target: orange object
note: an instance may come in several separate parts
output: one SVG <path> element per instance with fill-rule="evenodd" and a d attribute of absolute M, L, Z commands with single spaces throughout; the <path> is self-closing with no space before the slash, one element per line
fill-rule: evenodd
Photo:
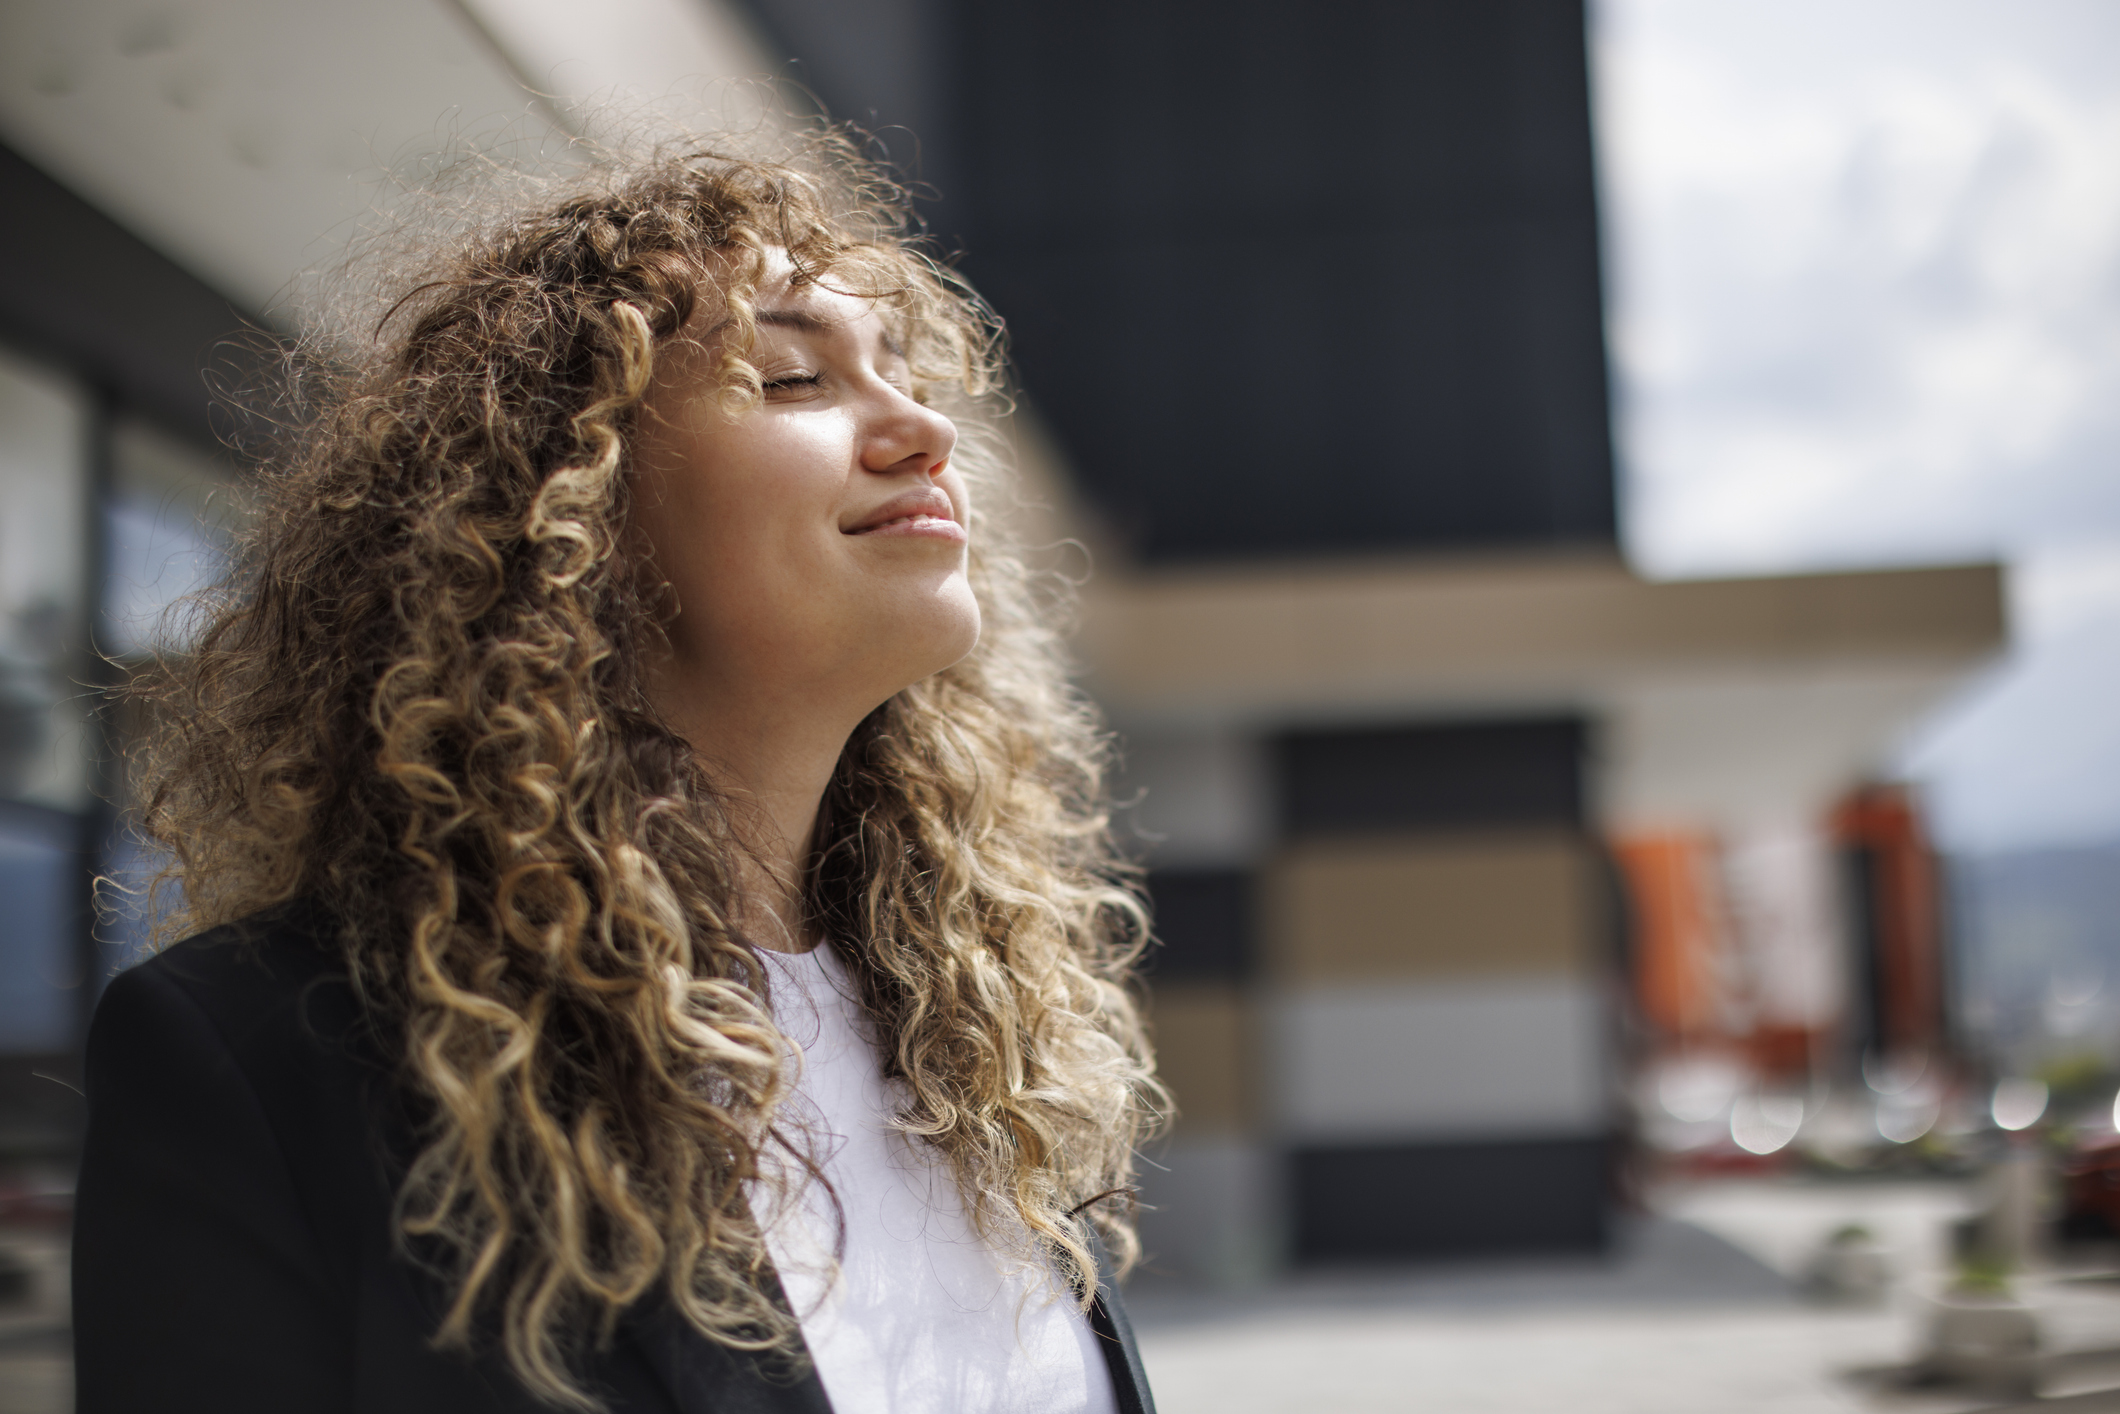
<path fill-rule="evenodd" d="M 1785 1025 L 1757 1025 L 1747 1039 L 1747 1050 L 1754 1066 L 1764 1075 L 1796 1078 L 1807 1075 L 1813 1066 L 1819 1035 L 1810 1028 Z"/>
<path fill-rule="evenodd" d="M 1720 1034 L 1730 998 L 1724 995 L 1724 919 L 1713 838 L 1699 832 L 1671 832 L 1623 836 L 1612 842 L 1612 850 L 1626 883 L 1633 921 L 1634 980 L 1643 1018 L 1668 1040 L 1683 1041 Z"/>

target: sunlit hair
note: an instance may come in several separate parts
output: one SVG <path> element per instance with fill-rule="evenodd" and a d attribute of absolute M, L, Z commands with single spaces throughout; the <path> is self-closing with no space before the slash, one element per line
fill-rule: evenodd
<path fill-rule="evenodd" d="M 718 376 L 734 413 L 759 398 L 759 374 L 745 358 L 771 250 L 785 251 L 796 276 L 875 298 L 907 349 L 922 393 L 970 421 L 997 393 L 997 324 L 967 288 L 910 240 L 902 201 L 845 139 L 826 134 L 778 165 L 685 149 L 600 162 L 530 206 L 482 223 L 404 278 L 363 347 L 332 346 L 299 433 L 262 474 L 256 524 L 192 651 L 148 686 L 162 727 L 142 773 L 143 831 L 174 859 L 190 929 L 219 924 L 307 895 L 340 920 L 357 987 L 430 1116 L 396 1208 L 403 1241 L 452 1284 L 439 1341 L 462 1347 L 494 1337 L 517 1376 L 545 1399 L 586 1406 L 579 1361 L 627 1305 L 660 1289 L 696 1328 L 731 1345 L 787 1346 L 793 1326 L 760 1289 L 769 1258 L 746 1204 L 785 1084 L 762 966 L 744 934 L 729 799 L 648 701 L 644 665 L 663 644 L 656 583 L 627 557 L 628 440 L 659 351 L 700 311 L 733 324 Z M 1087 1214 L 1122 1263 L 1137 1251 L 1124 1207 L 1098 1198 L 1129 1183 L 1132 1148 L 1162 1106 L 1126 976 L 1143 924 L 1110 850 L 1102 807 L 1103 737 L 1065 678 L 1051 596 L 990 516 L 974 521 L 970 570 L 985 629 L 969 658 L 885 702 L 852 735 L 826 793 L 807 879 L 807 909 L 854 976 L 906 1099 L 900 1127 L 945 1155 L 988 1239 L 1088 1288 Z M 966 436 L 956 458 L 972 483 L 997 486 L 996 439 Z"/>

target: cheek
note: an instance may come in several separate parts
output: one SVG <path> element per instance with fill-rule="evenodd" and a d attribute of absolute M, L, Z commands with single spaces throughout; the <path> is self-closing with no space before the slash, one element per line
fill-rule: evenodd
<path fill-rule="evenodd" d="M 666 464 L 636 473 L 627 529 L 636 554 L 640 590 L 660 613 L 677 615 L 664 625 L 683 639 L 705 627 L 702 620 L 712 605 L 723 597 L 723 581 L 730 571 L 730 547 L 726 542 L 728 519 L 695 466 L 678 467 Z"/>
<path fill-rule="evenodd" d="M 631 520 L 656 551 L 660 562 L 671 575 L 700 573 L 726 560 L 726 548 L 736 543 L 742 526 L 757 523 L 760 495 L 747 474 L 744 439 L 721 427 L 713 437 L 697 431 L 643 450 L 655 459 L 640 470 Z"/>
<path fill-rule="evenodd" d="M 712 559 L 696 528 L 713 520 L 698 503 L 696 489 L 687 477 L 665 468 L 637 473 L 628 518 L 629 535 L 645 557 L 642 570 L 681 589 Z"/>
<path fill-rule="evenodd" d="M 774 632 L 817 637 L 816 617 L 835 605 L 844 617 L 853 586 L 837 532 L 841 479 L 832 476 L 828 429 L 777 427 L 758 430 L 740 425 L 715 427 L 712 434 L 662 446 L 654 463 L 640 471 L 630 519 L 633 531 L 652 556 L 656 578 L 672 587 L 680 617 L 673 630 L 697 649 Z"/>
<path fill-rule="evenodd" d="M 790 535 L 820 540 L 827 531 L 836 533 L 847 453 L 828 418 L 800 421 L 784 420 L 761 427 L 736 430 L 716 441 L 709 454 L 694 460 L 692 496 L 698 514 L 743 527 L 743 532 L 786 543 Z"/>

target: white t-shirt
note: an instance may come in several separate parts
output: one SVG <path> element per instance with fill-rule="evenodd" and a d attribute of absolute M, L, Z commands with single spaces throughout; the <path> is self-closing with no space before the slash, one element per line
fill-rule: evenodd
<path fill-rule="evenodd" d="M 892 1127 L 898 1087 L 883 1080 L 867 1021 L 843 964 L 827 947 L 799 955 L 761 952 L 771 972 L 776 1022 L 803 1053 L 799 1083 L 782 1113 L 783 1124 L 809 1133 L 813 1152 L 833 1184 L 844 1220 L 844 1253 L 835 1273 L 832 1256 L 836 1227 L 831 1195 L 811 1182 L 790 1206 L 757 1189 L 753 1195 L 780 1278 L 836 1414 L 1117 1414 L 1108 1368 L 1087 1321 L 1049 1270 L 1000 1255 L 973 1230 L 945 1159 Z"/>

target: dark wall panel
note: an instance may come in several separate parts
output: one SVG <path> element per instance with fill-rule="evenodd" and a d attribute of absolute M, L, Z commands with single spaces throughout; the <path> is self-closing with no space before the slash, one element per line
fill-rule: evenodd
<path fill-rule="evenodd" d="M 1470 1143 L 1304 1149 L 1290 1156 L 1297 1261 L 1339 1263 L 1528 1252 L 1597 1251 L 1607 1244 L 1609 1215 L 1609 1142 L 1598 1137 Z"/>
<path fill-rule="evenodd" d="M 1009 320 L 1024 378 L 1096 499 L 1142 555 L 1153 561 L 1468 545 L 1610 541 L 1614 522 L 1583 18 L 1578 0 L 1385 0 L 1332 3 L 1077 0 L 996 6 L 966 0 L 956 11 L 959 170 L 968 187 L 969 270 Z"/>
<path fill-rule="evenodd" d="M 222 342 L 245 327 L 245 318 L 227 299 L 15 153 L 1 146 L 0 150 L 0 336 L 26 353 L 60 363 L 131 408 L 204 445 L 216 442 L 215 403 L 206 379 L 210 363 L 238 372 Z"/>
<path fill-rule="evenodd" d="M 1277 743 L 1284 831 L 1293 837 L 1416 830 L 1554 825 L 1579 829 L 1585 822 L 1583 774 L 1587 728 L 1579 718 L 1562 718 L 1292 734 Z"/>
<path fill-rule="evenodd" d="M 1148 884 L 1158 945 L 1146 958 L 1145 971 L 1157 981 L 1194 980 L 1243 980 L 1251 975 L 1253 959 L 1254 880 L 1249 870 L 1160 870 L 1150 873 Z"/>

